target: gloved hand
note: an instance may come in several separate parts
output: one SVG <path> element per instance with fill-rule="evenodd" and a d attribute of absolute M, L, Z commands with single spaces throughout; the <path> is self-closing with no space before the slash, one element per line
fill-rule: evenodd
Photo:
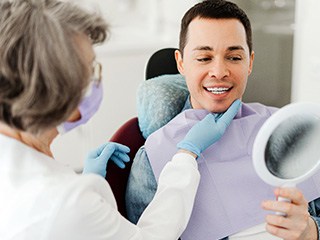
<path fill-rule="evenodd" d="M 130 152 L 130 149 L 126 146 L 118 143 L 110 142 L 109 142 L 102 145 L 96 149 L 90 152 L 87 157 L 84 164 L 83 174 L 90 173 L 94 173 L 100 175 L 103 177 L 107 176 L 106 175 L 106 170 L 109 159 L 111 159 L 118 167 L 123 168 L 125 167 L 125 163 L 130 161 L 130 157 L 126 154 Z"/>
<path fill-rule="evenodd" d="M 180 149 L 184 149 L 194 153 L 198 156 L 206 149 L 211 145 L 220 139 L 223 135 L 226 129 L 230 124 L 233 119 L 237 113 L 241 105 L 241 100 L 235 100 L 226 112 L 222 114 L 220 114 L 218 119 L 215 119 L 214 114 L 210 113 L 202 120 L 193 126 L 189 131 L 183 140 L 176 145 Z"/>

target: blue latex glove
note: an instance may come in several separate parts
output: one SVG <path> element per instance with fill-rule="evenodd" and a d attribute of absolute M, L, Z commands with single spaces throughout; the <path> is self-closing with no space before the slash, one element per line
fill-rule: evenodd
<path fill-rule="evenodd" d="M 130 157 L 126 154 L 130 152 L 130 149 L 126 146 L 118 143 L 110 142 L 109 142 L 102 145 L 96 149 L 90 152 L 87 157 L 84 164 L 83 174 L 90 173 L 94 173 L 100 175 L 103 177 L 107 176 L 106 175 L 106 170 L 108 161 L 111 159 L 118 167 L 123 168 L 125 167 L 125 163 L 130 161 Z"/>
<path fill-rule="evenodd" d="M 184 149 L 194 153 L 198 156 L 206 149 L 211 145 L 220 139 L 223 135 L 226 129 L 230 124 L 233 119 L 237 113 L 241 105 L 241 100 L 235 100 L 226 112 L 218 115 L 218 118 L 215 118 L 214 114 L 210 113 L 202 120 L 193 126 L 189 131 L 183 140 L 176 145 L 180 149 Z"/>

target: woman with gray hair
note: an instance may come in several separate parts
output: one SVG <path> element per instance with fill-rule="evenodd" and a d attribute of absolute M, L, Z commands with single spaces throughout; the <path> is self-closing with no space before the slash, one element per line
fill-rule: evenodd
<path fill-rule="evenodd" d="M 200 124 L 194 126 L 186 137 L 180 143 L 178 151 L 164 169 L 159 180 L 158 189 L 153 201 L 146 210 L 137 225 L 133 225 L 121 216 L 117 211 L 116 203 L 109 185 L 105 182 L 106 168 L 109 158 L 122 168 L 128 160 L 128 147 L 115 143 L 106 143 L 89 153 L 84 165 L 84 174 L 78 176 L 70 169 L 54 159 L 49 145 L 61 131 L 66 132 L 79 125 L 88 121 L 98 108 L 102 98 L 101 75 L 101 66 L 95 63 L 93 44 L 102 43 L 107 35 L 107 25 L 101 17 L 86 11 L 66 1 L 50 0 L 0 0 L 0 7 L 0 193 L 0 240 L 81 239 L 89 240 L 100 239 L 177 239 L 185 228 L 189 219 L 200 177 L 195 159 L 205 149 L 213 143 L 214 134 L 202 134 L 210 133 L 210 129 L 219 130 L 218 124 L 213 124 L 211 115 Z M 236 106 L 227 113 L 221 128 L 225 129 L 240 107 Z"/>

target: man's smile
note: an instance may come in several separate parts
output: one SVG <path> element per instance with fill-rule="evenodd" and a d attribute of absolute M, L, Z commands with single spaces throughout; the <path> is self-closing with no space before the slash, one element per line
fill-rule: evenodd
<path fill-rule="evenodd" d="M 204 87 L 205 90 L 218 95 L 223 94 L 231 90 L 233 88 L 223 87 L 207 87 L 209 88 Z"/>

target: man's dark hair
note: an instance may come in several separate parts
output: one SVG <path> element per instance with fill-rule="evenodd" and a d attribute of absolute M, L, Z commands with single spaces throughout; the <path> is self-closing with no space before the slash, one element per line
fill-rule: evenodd
<path fill-rule="evenodd" d="M 228 1 L 222 0 L 205 0 L 195 5 L 187 11 L 181 21 L 180 35 L 179 48 L 182 54 L 187 42 L 188 29 L 190 22 L 196 18 L 209 19 L 238 19 L 243 25 L 245 29 L 246 35 L 247 44 L 249 48 L 249 52 L 252 53 L 252 31 L 250 21 L 248 17 L 245 12 L 234 3 Z"/>

